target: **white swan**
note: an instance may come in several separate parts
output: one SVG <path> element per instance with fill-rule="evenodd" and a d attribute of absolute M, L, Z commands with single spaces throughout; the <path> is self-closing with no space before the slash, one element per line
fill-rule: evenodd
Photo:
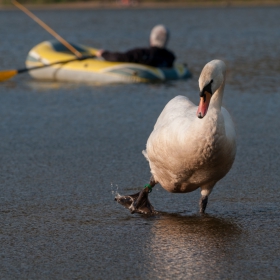
<path fill-rule="evenodd" d="M 149 162 L 152 175 L 150 182 L 140 193 L 130 196 L 117 197 L 116 200 L 130 209 L 132 213 L 137 212 L 144 213 L 153 212 L 153 208 L 148 199 L 148 193 L 156 183 L 160 183 L 163 188 L 170 192 L 179 193 L 184 193 L 193 191 L 200 187 L 201 189 L 200 212 L 204 213 L 208 201 L 208 197 L 216 183 L 228 173 L 234 161 L 236 150 L 236 136 L 233 122 L 227 110 L 221 106 L 225 83 L 226 66 L 221 60 L 213 60 L 205 65 L 199 78 L 200 98 L 200 103 L 198 108 L 186 97 L 182 96 L 178 96 L 172 99 L 165 107 L 159 117 L 147 142 L 146 149 L 143 153 Z"/>

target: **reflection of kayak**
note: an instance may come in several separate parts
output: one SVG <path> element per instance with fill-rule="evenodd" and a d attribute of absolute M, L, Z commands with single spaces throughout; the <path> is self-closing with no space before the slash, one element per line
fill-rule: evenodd
<path fill-rule="evenodd" d="M 111 62 L 106 61 L 95 58 L 89 58 L 87 59 L 74 61 L 62 64 L 58 64 L 29 72 L 31 76 L 37 79 L 67 81 L 104 83 L 121 82 L 127 83 L 136 82 L 147 82 L 172 80 L 188 78 L 191 74 L 185 65 L 181 64 L 171 68 L 157 68 L 135 63 Z M 52 63 L 58 61 L 70 60 L 76 57 L 60 43 L 56 41 L 46 41 L 37 45 L 30 51 L 26 60 L 26 65 L 28 68 Z M 94 55 L 97 49 L 80 45 L 72 45 L 85 56 Z"/>

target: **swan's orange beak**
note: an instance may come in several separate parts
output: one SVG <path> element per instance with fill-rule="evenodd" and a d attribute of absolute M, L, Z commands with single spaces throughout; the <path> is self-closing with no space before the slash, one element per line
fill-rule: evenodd
<path fill-rule="evenodd" d="M 212 94 L 206 91 L 204 91 L 204 93 L 202 97 L 201 96 L 200 101 L 197 112 L 197 116 L 198 118 L 202 118 L 206 115 L 210 102 L 210 100 L 212 96 Z"/>

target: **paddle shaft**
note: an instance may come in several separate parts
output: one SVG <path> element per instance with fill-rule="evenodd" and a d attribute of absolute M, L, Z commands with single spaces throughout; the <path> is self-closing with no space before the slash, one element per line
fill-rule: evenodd
<path fill-rule="evenodd" d="M 71 62 L 79 60 L 79 61 L 84 60 L 89 58 L 93 58 L 96 56 L 91 55 L 89 56 L 84 56 L 80 58 L 74 58 L 70 60 L 67 60 L 55 62 L 48 64 L 40 66 L 38 66 L 27 68 L 18 69 L 17 72 L 18 74 L 33 70 L 34 70 L 47 67 L 57 64 L 62 64 Z"/>
<path fill-rule="evenodd" d="M 70 44 L 57 33 L 41 20 L 31 12 L 25 7 L 15 0 L 12 0 L 12 3 L 21 10 L 25 13 L 35 21 L 48 32 L 52 35 L 61 43 L 73 53 L 76 57 L 81 58 L 84 56 Z"/>
<path fill-rule="evenodd" d="M 75 58 L 68 60 L 60 61 L 47 64 L 41 66 L 37 66 L 29 68 L 17 69 L 19 70 L 14 69 L 8 70 L 0 71 L 0 82 L 2 82 L 8 80 L 18 74 L 34 70 L 42 68 L 51 66 L 57 64 L 63 64 L 74 61 L 79 61 L 84 60 L 90 58 L 95 58 L 95 56 L 93 55 L 87 55 L 89 56 L 84 56 L 80 58 Z"/>

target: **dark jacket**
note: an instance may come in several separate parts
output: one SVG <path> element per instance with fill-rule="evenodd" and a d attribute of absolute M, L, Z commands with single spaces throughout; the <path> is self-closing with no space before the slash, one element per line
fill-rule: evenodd
<path fill-rule="evenodd" d="M 175 58 L 174 54 L 170 51 L 166 49 L 162 48 L 155 47 L 151 47 L 149 48 L 136 48 L 128 51 L 124 53 L 104 51 L 102 54 L 102 56 L 105 60 L 109 61 L 118 62 L 129 62 L 143 64 L 156 67 L 172 67 L 174 62 Z"/>

